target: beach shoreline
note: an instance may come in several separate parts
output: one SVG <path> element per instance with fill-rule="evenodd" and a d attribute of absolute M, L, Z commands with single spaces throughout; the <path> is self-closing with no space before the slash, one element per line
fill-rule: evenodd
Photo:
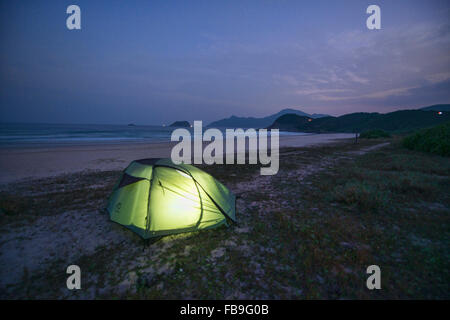
<path fill-rule="evenodd" d="M 53 177 L 62 174 L 68 174 L 90 170 L 123 170 L 132 160 L 147 158 L 162 158 L 169 157 L 173 146 L 179 142 L 141 142 L 137 143 L 117 142 L 118 143 L 94 144 L 82 144 L 33 146 L 21 147 L 0 147 L 0 184 L 5 184 L 25 179 Z M 352 138 L 354 134 L 340 133 L 332 134 L 290 135 L 280 136 L 280 148 L 291 147 L 300 147 L 330 143 L 340 139 Z"/>

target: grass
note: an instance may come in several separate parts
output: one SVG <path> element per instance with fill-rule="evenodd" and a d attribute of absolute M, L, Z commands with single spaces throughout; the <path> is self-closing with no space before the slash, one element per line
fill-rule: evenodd
<path fill-rule="evenodd" d="M 398 139 L 394 138 L 389 146 L 357 156 L 353 151 L 379 144 L 385 140 L 361 140 L 357 145 L 351 140 L 336 144 L 309 148 L 290 148 L 281 150 L 279 175 L 271 177 L 259 177 L 259 166 L 203 166 L 206 170 L 234 191 L 239 189 L 242 195 L 237 201 L 238 226 L 166 237 L 149 247 L 144 247 L 132 233 L 119 226 L 115 230 L 127 236 L 121 246 L 99 247 L 93 254 L 80 254 L 74 263 L 80 265 L 86 278 L 82 285 L 85 291 L 74 293 L 72 297 L 83 297 L 83 292 L 93 292 L 95 298 L 162 299 L 192 298 L 197 299 L 230 299 L 234 298 L 265 299 L 449 299 L 449 251 L 450 164 L 447 158 L 404 149 Z M 25 216 L 35 217 L 40 212 L 60 213 L 69 210 L 84 210 L 102 206 L 119 172 L 107 172 L 63 177 L 58 180 L 42 180 L 37 184 L 16 184 L 2 192 L 2 210 L 10 210 L 6 218 L 18 223 Z M 58 272 L 68 263 L 57 258 L 53 264 L 36 274 L 25 273 L 27 279 L 14 292 L 14 296 L 57 298 L 61 291 L 59 282 L 65 282 L 65 275 Z M 380 265 L 383 290 L 370 291 L 366 287 L 366 268 L 373 264 Z M 18 194 L 34 202 L 11 205 L 9 198 Z M 98 185 L 95 192 L 84 189 L 90 185 Z M 57 193 L 64 185 L 66 192 Z M 33 193 L 42 194 L 34 200 Z M 124 282 L 130 284 L 121 291 Z"/>

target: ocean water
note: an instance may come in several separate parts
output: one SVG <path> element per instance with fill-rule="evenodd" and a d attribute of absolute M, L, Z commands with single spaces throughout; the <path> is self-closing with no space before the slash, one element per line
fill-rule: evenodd
<path fill-rule="evenodd" d="M 171 133 L 177 128 L 171 127 L 135 125 L 137 126 L 119 125 L 104 125 L 82 124 L 30 124 L 8 123 L 0 123 L 0 147 L 23 147 L 27 146 L 34 147 L 45 146 L 97 144 L 135 143 L 156 142 L 170 142 Z M 280 135 L 296 135 L 304 133 L 296 133 L 280 132 Z M 193 128 L 187 128 L 192 134 Z"/>
<path fill-rule="evenodd" d="M 4 123 L 0 125 L 0 146 L 23 146 L 56 145 L 79 144 L 117 143 L 126 142 L 157 142 L 170 141 L 171 132 L 175 128 L 158 126 L 138 126 L 116 125 L 67 124 L 32 124 Z"/>

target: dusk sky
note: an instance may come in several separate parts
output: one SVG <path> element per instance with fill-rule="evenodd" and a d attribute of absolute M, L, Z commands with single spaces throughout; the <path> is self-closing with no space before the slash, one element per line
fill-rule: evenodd
<path fill-rule="evenodd" d="M 395 110 L 450 102 L 450 1 L 289 1 L 285 0 L 229 1 L 0 1 L 0 121 L 23 122 L 72 123 L 162 124 L 178 120 L 203 120 L 207 123 L 229 116 L 266 116 L 287 108 L 295 108 L 310 113 L 324 113 L 335 115 L 361 111 L 383 113 Z M 66 26 L 66 7 L 76 3 L 81 9 L 81 30 L 68 30 Z M 366 9 L 371 3 L 381 7 L 381 30 L 369 30 L 366 26 Z"/>

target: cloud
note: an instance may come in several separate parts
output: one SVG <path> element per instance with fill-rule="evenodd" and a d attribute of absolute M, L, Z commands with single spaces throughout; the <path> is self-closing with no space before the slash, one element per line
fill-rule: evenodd
<path fill-rule="evenodd" d="M 412 89 L 419 88 L 416 86 L 411 86 L 413 87 L 399 88 L 391 89 L 380 91 L 375 92 L 358 96 L 361 98 L 368 98 L 379 99 L 386 98 L 392 96 L 402 96 L 410 94 L 409 91 Z"/>
<path fill-rule="evenodd" d="M 428 81 L 433 84 L 444 82 L 450 79 L 450 72 L 442 72 L 444 73 L 439 73 L 427 75 L 425 78 Z"/>
<path fill-rule="evenodd" d="M 320 50 L 305 62 L 305 77 L 296 79 L 301 87 L 292 91 L 295 95 L 299 95 L 309 99 L 323 102 L 324 106 L 339 102 L 353 104 L 385 105 L 391 103 L 406 105 L 414 101 L 422 101 L 422 97 L 429 96 L 438 89 L 433 85 L 444 83 L 450 79 L 450 58 L 448 51 L 450 44 L 450 23 L 429 23 L 418 23 L 412 26 L 400 25 L 383 29 L 379 32 L 368 31 L 363 29 L 359 30 L 346 31 L 332 35 L 322 43 Z"/>
<path fill-rule="evenodd" d="M 320 104 L 324 108 L 333 106 L 333 102 L 352 103 L 360 108 L 363 103 L 382 106 L 392 102 L 403 104 L 411 103 L 416 97 L 418 102 L 426 91 L 433 92 L 434 88 L 427 86 L 445 81 L 450 78 L 450 59 L 448 53 L 450 41 L 450 23 L 431 21 L 427 23 L 416 23 L 412 25 L 391 25 L 375 32 L 363 28 L 330 33 L 318 38 L 300 38 L 280 37 L 269 44 L 264 37 L 250 41 L 237 40 L 225 36 L 208 38 L 209 51 L 198 64 L 202 66 L 206 64 L 217 69 L 217 75 L 230 74 L 230 78 L 244 85 L 251 84 L 254 97 L 264 99 L 260 104 L 285 103 Z M 238 75 L 246 76 L 239 81 Z"/>
<path fill-rule="evenodd" d="M 316 98 L 322 101 L 342 101 L 346 100 L 367 99 L 384 99 L 393 96 L 404 96 L 410 94 L 410 90 L 418 88 L 416 85 L 411 87 L 397 88 L 378 91 L 373 92 L 365 94 L 352 96 L 332 96 L 322 95 Z"/>
<path fill-rule="evenodd" d="M 272 77 L 276 84 L 279 84 L 293 86 L 298 86 L 299 84 L 298 80 L 294 77 L 290 75 L 282 75 L 276 74 Z"/>
<path fill-rule="evenodd" d="M 351 81 L 362 84 L 366 84 L 370 82 L 370 80 L 359 76 L 354 73 L 350 71 L 347 71 L 346 74 L 350 79 Z"/>
<path fill-rule="evenodd" d="M 298 89 L 294 91 L 295 94 L 302 95 L 314 95 L 326 93 L 340 93 L 353 91 L 350 89 L 324 89 L 314 88 L 310 88 L 308 89 Z"/>

